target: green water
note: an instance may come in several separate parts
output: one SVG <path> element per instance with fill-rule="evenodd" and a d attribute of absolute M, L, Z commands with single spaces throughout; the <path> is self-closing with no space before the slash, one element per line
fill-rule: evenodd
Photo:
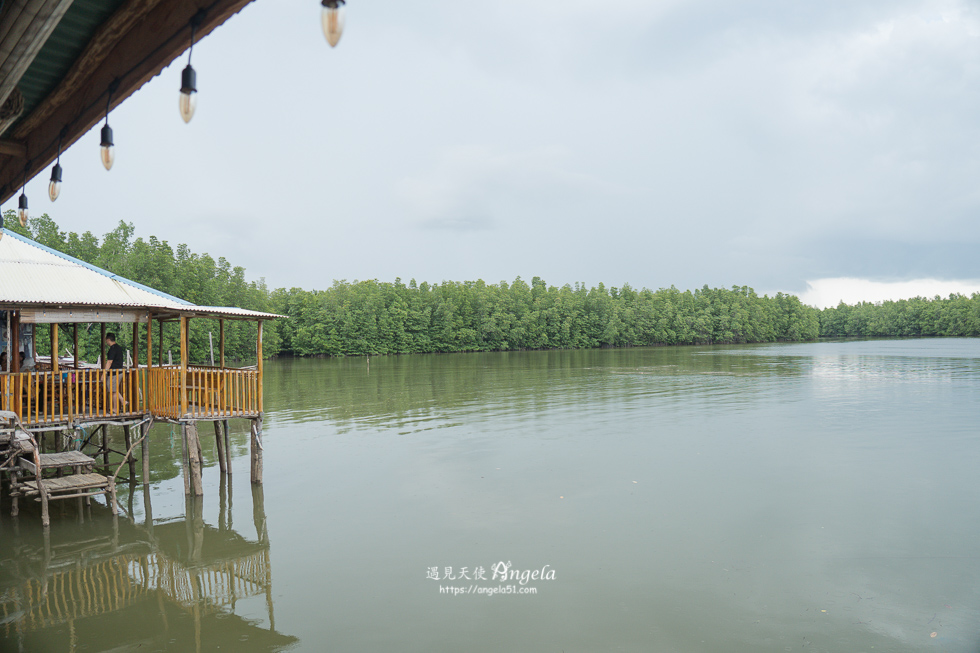
<path fill-rule="evenodd" d="M 0 505 L 0 650 L 51 651 L 679 651 L 978 651 L 980 641 L 980 340 L 951 339 L 390 357 L 363 359 L 273 361 L 266 366 L 265 486 L 255 493 L 249 483 L 245 423 L 233 425 L 235 459 L 230 483 L 220 482 L 211 438 L 204 438 L 207 467 L 203 501 L 185 503 L 179 471 L 180 438 L 165 424 L 153 429 L 151 503 L 146 503 L 141 484 L 120 493 L 124 514 L 115 523 L 104 507 L 56 506 L 46 542 L 33 505 L 11 521 L 6 497 Z M 545 579 L 492 580 L 495 564 L 546 575 Z M 100 607 L 89 594 L 96 588 L 117 603 Z"/>

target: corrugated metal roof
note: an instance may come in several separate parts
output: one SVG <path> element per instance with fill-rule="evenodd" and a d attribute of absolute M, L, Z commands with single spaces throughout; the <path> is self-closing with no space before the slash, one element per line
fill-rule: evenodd
<path fill-rule="evenodd" d="M 181 299 L 132 281 L 39 244 L 29 239 L 6 230 L 0 230 L 0 304 L 16 306 L 62 306 L 123 307 L 144 308 L 175 313 L 244 319 L 271 319 L 285 316 L 231 307 L 200 307 Z"/>
<path fill-rule="evenodd" d="M 79 305 L 165 308 L 178 311 L 192 304 L 178 298 L 146 287 L 41 245 L 20 235 L 4 230 L 0 242 L 0 302 L 7 303 L 42 305 Z"/>

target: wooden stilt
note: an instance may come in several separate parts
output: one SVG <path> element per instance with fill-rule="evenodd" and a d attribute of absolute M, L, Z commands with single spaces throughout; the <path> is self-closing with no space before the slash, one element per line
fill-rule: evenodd
<path fill-rule="evenodd" d="M 263 484 L 262 443 L 261 439 L 262 433 L 262 416 L 260 412 L 259 417 L 253 420 L 251 426 L 250 456 L 251 480 L 253 484 Z"/>
<path fill-rule="evenodd" d="M 222 434 L 221 422 L 216 420 L 213 423 L 216 441 L 216 446 L 220 473 L 223 475 L 227 473 L 227 466 L 224 449 L 224 444 Z"/>
<path fill-rule="evenodd" d="M 124 432 L 125 448 L 128 453 L 127 457 L 128 459 L 129 477 L 131 483 L 136 479 L 135 471 L 135 460 L 130 449 L 132 445 L 131 428 L 129 425 L 123 427 Z"/>
<path fill-rule="evenodd" d="M 188 442 L 186 424 L 181 424 L 181 438 L 182 472 L 184 483 L 185 496 L 190 496 L 191 494 L 188 450 Z"/>
<path fill-rule="evenodd" d="M 102 424 L 101 429 L 101 444 L 103 455 L 103 460 L 104 466 L 109 467 L 109 451 L 107 435 L 107 426 Z"/>
<path fill-rule="evenodd" d="M 200 441 L 196 423 L 191 422 L 187 422 L 185 426 L 187 445 L 189 460 L 190 484 L 190 494 L 194 496 L 199 496 L 203 495 L 202 471 L 202 463 Z"/>
<path fill-rule="evenodd" d="M 226 474 L 232 474 L 232 464 L 231 466 L 232 457 L 230 445 L 229 426 L 229 420 L 223 420 L 223 429 L 224 447 L 226 458 Z"/>
<path fill-rule="evenodd" d="M 141 435 L 143 438 L 141 444 L 141 450 L 143 473 L 143 482 L 145 485 L 150 483 L 150 467 L 149 444 L 149 437 L 150 425 L 148 421 L 141 426 Z"/>

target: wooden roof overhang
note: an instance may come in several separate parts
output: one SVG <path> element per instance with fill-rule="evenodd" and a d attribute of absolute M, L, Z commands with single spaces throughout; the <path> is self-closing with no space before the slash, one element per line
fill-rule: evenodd
<path fill-rule="evenodd" d="M 55 160 L 60 139 L 64 150 L 104 118 L 110 85 L 112 87 L 110 110 L 124 101 L 189 47 L 192 21 L 197 15 L 196 40 L 201 39 L 253 0 L 7 0 L 0 11 L 0 202 L 5 202 L 20 191 L 25 175 L 31 179 Z"/>

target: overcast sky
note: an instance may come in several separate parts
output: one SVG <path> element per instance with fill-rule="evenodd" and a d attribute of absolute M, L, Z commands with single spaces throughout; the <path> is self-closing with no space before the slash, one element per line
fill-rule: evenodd
<path fill-rule="evenodd" d="M 319 28 L 319 2 L 258 0 L 194 47 L 199 93 L 197 115 L 185 126 L 176 106 L 185 55 L 110 115 L 118 155 L 108 174 L 98 162 L 98 126 L 63 155 L 64 188 L 56 205 L 46 200 L 46 172 L 27 186 L 33 212 L 48 212 L 64 229 L 102 234 L 123 219 L 135 223 L 137 235 L 159 237 L 244 266 L 250 278 L 265 277 L 270 287 L 324 288 L 335 279 L 498 280 L 539 276 L 556 285 L 578 281 L 654 288 L 749 285 L 760 291 L 828 292 L 828 279 L 891 282 L 931 279 L 980 290 L 980 72 L 980 13 L 974 4 L 949 0 L 765 0 L 447 1 L 349 0 L 346 31 L 336 50 L 328 47 Z"/>

